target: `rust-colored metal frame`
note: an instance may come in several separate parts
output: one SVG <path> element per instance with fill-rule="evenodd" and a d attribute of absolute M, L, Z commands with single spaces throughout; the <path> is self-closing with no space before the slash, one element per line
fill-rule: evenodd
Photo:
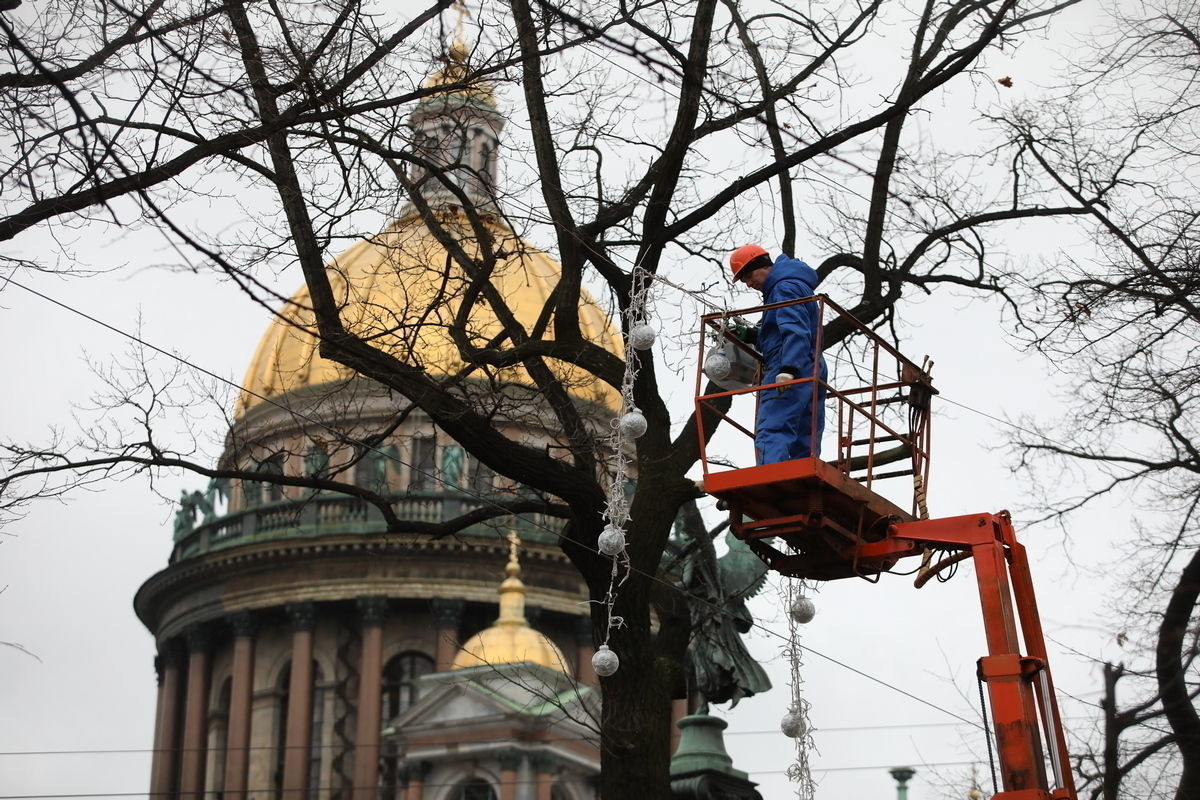
<path fill-rule="evenodd" d="M 861 567 L 854 555 L 862 540 L 881 539 L 890 523 L 915 519 L 910 514 L 820 458 L 807 458 L 711 473 L 705 478 L 704 491 L 723 501 L 729 512 L 731 530 L 774 570 L 786 576 L 825 580 L 855 576 L 876 581 L 878 572 L 888 566 L 874 561 Z M 777 548 L 780 542 L 787 543 L 787 553 Z"/>
<path fill-rule="evenodd" d="M 704 419 L 706 414 L 714 415 L 752 439 L 755 432 L 712 405 L 717 399 L 793 387 L 798 391 L 811 391 L 814 396 L 810 421 L 810 440 L 814 445 L 808 457 L 816 457 L 815 449 L 818 441 L 816 397 L 822 385 L 836 408 L 834 416 L 838 426 L 836 457 L 825 462 L 849 476 L 854 459 L 853 449 L 865 446 L 867 452 L 857 460 L 865 466 L 865 473 L 853 477 L 870 490 L 878 479 L 918 474 L 927 484 L 931 440 L 928 426 L 919 432 L 898 430 L 881 418 L 881 409 L 897 398 L 883 396 L 898 393 L 917 382 L 929 386 L 928 377 L 921 368 L 827 296 L 817 296 L 702 316 L 698 347 L 698 364 L 704 364 L 707 340 L 714 335 L 728 337 L 726 331 L 732 318 L 793 305 L 817 303 L 819 324 L 814 343 L 813 373 L 788 382 L 763 384 L 746 388 L 702 394 L 704 375 L 697 369 L 695 389 L 697 420 Z M 861 386 L 839 388 L 821 380 L 820 369 L 827 310 L 850 326 L 869 349 L 869 373 Z M 878 472 L 876 461 L 880 443 L 894 442 L 909 449 L 910 468 Z M 696 425 L 701 464 L 706 483 L 714 471 L 708 457 L 706 437 L 701 426 Z M 883 379 L 884 367 L 895 366 L 900 374 Z M 865 428 L 865 437 L 854 438 L 859 424 Z M 749 351 L 741 342 L 729 337 L 734 344 Z"/>

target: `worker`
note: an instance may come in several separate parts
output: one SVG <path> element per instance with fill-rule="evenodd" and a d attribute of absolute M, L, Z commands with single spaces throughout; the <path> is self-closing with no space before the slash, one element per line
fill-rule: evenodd
<path fill-rule="evenodd" d="M 822 356 L 820 360 L 820 384 L 812 381 L 759 392 L 755 440 L 757 464 L 765 464 L 820 455 L 820 439 L 824 424 L 826 366 Z M 757 345 L 763 356 L 763 383 L 777 383 L 813 377 L 819 311 L 816 303 L 801 303 L 764 311 L 758 330 Z M 820 279 L 816 271 L 804 262 L 781 254 L 773 261 L 767 251 L 758 245 L 745 245 L 732 252 L 729 261 L 734 280 L 762 293 L 764 305 L 811 297 Z M 815 428 L 813 422 L 814 396 L 816 400 Z"/>

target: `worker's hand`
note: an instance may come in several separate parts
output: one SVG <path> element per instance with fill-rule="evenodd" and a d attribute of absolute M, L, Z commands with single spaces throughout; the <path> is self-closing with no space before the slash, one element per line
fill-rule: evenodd
<path fill-rule="evenodd" d="M 794 374 L 787 372 L 780 372 L 775 375 L 774 383 L 780 383 L 789 382 L 795 379 Z M 777 388 L 777 392 L 781 394 L 788 390 L 791 387 L 782 386 Z"/>
<path fill-rule="evenodd" d="M 757 327 L 741 317 L 735 317 L 728 331 L 733 337 L 744 344 L 753 345 L 757 344 L 758 331 Z"/>

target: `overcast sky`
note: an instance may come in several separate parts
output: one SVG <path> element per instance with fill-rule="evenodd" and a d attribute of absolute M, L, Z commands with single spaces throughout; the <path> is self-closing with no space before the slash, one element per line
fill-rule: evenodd
<path fill-rule="evenodd" d="M 0 537 L 0 640 L 23 646 L 0 648 L 0 799 L 16 796 L 144 795 L 148 782 L 155 695 L 152 639 L 134 616 L 130 601 L 140 583 L 167 564 L 173 510 L 142 480 L 106 484 L 38 505 Z M 983 734 L 961 720 L 979 720 L 974 661 L 985 652 L 973 572 L 964 567 L 951 582 L 914 590 L 910 578 L 886 576 L 877 586 L 852 579 L 824 586 L 817 597 L 818 617 L 804 629 L 803 643 L 811 648 L 803 672 L 818 749 L 811 757 L 821 799 L 894 797 L 887 767 L 907 765 L 917 768 L 910 800 L 965 795 L 973 761 L 985 793 L 990 787 Z M 1072 518 L 1070 541 L 1055 527 L 1022 528 L 1030 495 L 1029 477 L 1008 472 L 1001 447 L 1013 431 L 989 418 L 1055 417 L 1065 401 L 1062 379 L 1040 358 L 1021 355 L 1007 339 L 996 306 L 946 296 L 909 306 L 899 324 L 910 358 L 930 354 L 942 398 L 935 403 L 930 511 L 935 517 L 1012 508 L 1018 515 L 1018 533 L 1030 549 L 1057 682 L 1070 728 L 1090 726 L 1099 686 L 1099 669 L 1071 651 L 1118 656 L 1105 600 L 1111 593 L 1112 544 L 1138 512 L 1117 499 Z M 21 272 L 13 279 L 232 380 L 239 382 L 268 319 L 230 287 L 214 285 L 210 278 L 137 267 L 170 259 L 155 237 L 131 232 L 118 240 L 80 235 L 69 243 L 91 261 L 121 269 L 82 280 Z M 100 385 L 90 368 L 111 363 L 130 348 L 128 340 L 14 285 L 0 283 L 0 332 L 4 339 L 0 417 L 6 435 L 37 440 L 53 425 L 70 432 L 72 415 Z M 787 703 L 786 666 L 779 655 L 787 631 L 778 592 L 769 586 L 753 604 L 759 626 L 751 637 L 755 653 L 769 665 L 777 689 L 732 711 L 727 742 L 737 767 L 749 771 L 767 799 L 787 796 L 791 745 L 777 730 Z M 687 304 L 664 288 L 656 299 L 663 310 L 684 307 L 661 324 L 692 331 Z M 155 488 L 167 499 L 203 484 L 201 479 L 167 475 Z M 683 420 L 690 399 L 691 371 L 683 368 L 673 402 Z M 991 70 L 1016 77 L 1021 92 L 1028 65 L 995 58 Z M 27 253 L 40 249 L 37 231 L 19 242 Z M 873 676 L 873 681 L 816 653 Z M 797 253 L 818 262 L 823 253 Z"/>

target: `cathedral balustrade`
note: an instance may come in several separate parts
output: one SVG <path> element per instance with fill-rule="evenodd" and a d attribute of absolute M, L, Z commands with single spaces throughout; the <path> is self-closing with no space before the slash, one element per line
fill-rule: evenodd
<path fill-rule="evenodd" d="M 382 514 L 376 507 L 359 498 L 333 494 L 318 494 L 305 498 L 269 502 L 206 519 L 200 524 L 177 531 L 171 563 L 232 547 L 283 538 L 346 535 L 382 534 L 386 529 Z M 438 523 L 448 521 L 477 508 L 484 507 L 487 502 L 470 495 L 457 495 L 444 492 L 408 492 L 392 494 L 389 498 L 397 516 L 404 520 L 425 523 Z M 460 533 L 494 536 L 498 525 L 504 530 L 515 529 L 524 541 L 548 543 L 556 542 L 563 521 L 540 514 L 523 514 L 515 518 L 504 517 L 470 526 Z"/>

